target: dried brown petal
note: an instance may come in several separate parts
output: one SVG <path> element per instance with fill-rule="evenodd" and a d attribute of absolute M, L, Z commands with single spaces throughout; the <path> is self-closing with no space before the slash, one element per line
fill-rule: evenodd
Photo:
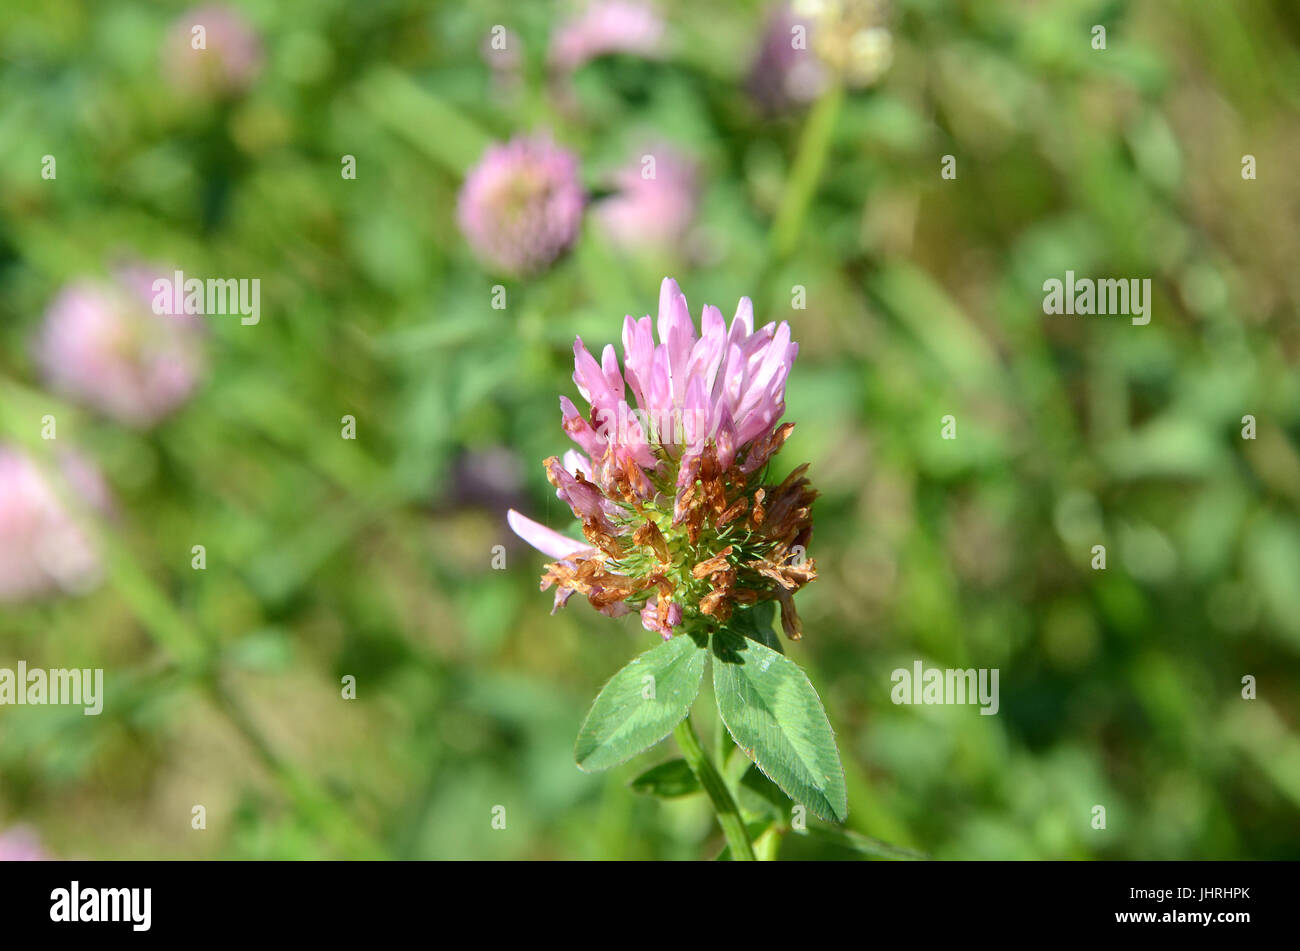
<path fill-rule="evenodd" d="M 776 593 L 780 605 L 782 625 L 787 638 L 791 640 L 799 640 L 802 636 L 802 625 L 795 608 L 792 595 L 783 589 L 778 589 Z"/>
<path fill-rule="evenodd" d="M 774 581 L 784 589 L 792 590 L 799 587 L 787 578 L 782 567 L 774 565 L 769 562 L 761 560 L 754 560 L 748 565 L 760 574 Z"/>
<path fill-rule="evenodd" d="M 732 605 L 725 591 L 714 590 L 708 593 L 700 600 L 700 612 L 721 621 L 729 620 L 732 610 Z"/>
<path fill-rule="evenodd" d="M 754 445 L 740 469 L 743 474 L 750 474 L 758 470 L 773 456 L 778 452 L 794 428 L 794 423 L 784 423 L 769 436 Z"/>
<path fill-rule="evenodd" d="M 583 533 L 587 540 L 611 558 L 621 558 L 625 553 L 625 549 L 621 541 L 606 531 L 593 519 L 583 519 Z"/>
<path fill-rule="evenodd" d="M 732 552 L 734 546 L 730 545 L 707 560 L 697 563 L 692 569 L 692 576 L 698 579 L 717 571 L 724 569 L 728 566 L 727 558 Z"/>
<path fill-rule="evenodd" d="M 714 572 L 709 579 L 712 587 L 716 590 L 730 590 L 734 585 L 737 577 L 736 570 L 729 568 L 726 570 Z"/>
<path fill-rule="evenodd" d="M 633 534 L 633 541 L 638 545 L 647 545 L 652 548 L 661 563 L 667 563 L 671 560 L 665 538 L 655 522 L 648 520 Z"/>
<path fill-rule="evenodd" d="M 730 505 L 716 520 L 715 526 L 719 528 L 723 527 L 747 511 L 748 507 L 748 500 L 742 496 Z"/>

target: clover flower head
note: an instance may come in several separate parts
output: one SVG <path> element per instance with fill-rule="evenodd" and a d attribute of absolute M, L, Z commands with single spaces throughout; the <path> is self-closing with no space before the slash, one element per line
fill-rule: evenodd
<path fill-rule="evenodd" d="M 70 497 L 66 502 L 42 468 L 26 454 L 0 445 L 0 602 L 16 602 L 61 592 L 80 593 L 96 585 L 102 573 L 101 555 L 79 520 L 85 509 L 107 512 L 110 505 L 108 489 L 96 469 L 82 457 L 66 452 L 59 460 L 59 470 Z"/>
<path fill-rule="evenodd" d="M 650 148 L 635 161 L 618 170 L 614 178 L 615 193 L 598 204 L 593 213 L 601 230 L 612 243 L 622 248 L 670 248 L 685 237 L 695 219 L 698 197 L 696 167 L 686 156 L 665 144 Z"/>
<path fill-rule="evenodd" d="M 656 340 L 651 317 L 624 319 L 622 368 L 612 345 L 604 347 L 599 361 L 576 340 L 574 382 L 590 409 L 584 414 L 566 396 L 560 398 L 563 427 L 581 450 L 545 460 L 548 479 L 582 524 L 583 542 L 564 536 L 512 510 L 509 524 L 524 540 L 557 560 L 546 567 L 541 589 L 556 588 L 556 609 L 580 592 L 598 611 L 614 617 L 638 609 L 644 626 L 668 638 L 681 623 L 703 628 L 726 623 L 735 607 L 770 600 L 779 602 L 785 632 L 792 640 L 802 635 L 792 593 L 816 577 L 815 563 L 803 557 L 812 532 L 810 508 L 816 496 L 800 465 L 781 482 L 768 481 L 768 463 L 787 439 L 794 424 L 781 422 L 786 381 L 798 351 L 786 322 L 755 328 L 751 301 L 743 297 L 729 326 L 717 307 L 704 306 L 698 335 L 678 283 L 666 277 L 661 287 Z"/>
<path fill-rule="evenodd" d="M 662 53 L 665 28 L 662 18 L 652 5 L 634 0 L 595 0 L 585 6 L 580 13 L 561 24 L 552 37 L 549 53 L 551 67 L 562 72 L 572 72 L 599 56 L 622 53 L 653 59 Z"/>
<path fill-rule="evenodd" d="M 797 14 L 788 2 L 775 5 L 770 13 L 750 72 L 747 88 L 759 105 L 769 112 L 776 112 L 816 99 L 828 84 L 828 71 L 816 53 L 808 47 L 806 36 L 811 28 L 810 22 Z M 796 29 L 804 30 L 804 39 L 800 42 L 796 36 Z"/>
<path fill-rule="evenodd" d="M 47 382 L 58 391 L 122 423 L 142 428 L 154 425 L 186 401 L 200 381 L 203 372 L 202 323 L 197 317 L 154 312 L 151 270 L 133 267 L 117 271 L 111 280 L 85 280 L 62 289 L 47 311 L 37 346 L 37 357 Z"/>
<path fill-rule="evenodd" d="M 536 273 L 557 259 L 573 244 L 579 233 L 586 199 L 580 178 L 579 162 L 574 154 L 541 137 L 518 137 L 505 144 L 490 147 L 478 165 L 469 173 L 461 189 L 458 205 L 458 222 L 473 250 L 491 267 L 512 277 Z"/>
<path fill-rule="evenodd" d="M 236 95 L 250 87 L 263 68 L 264 52 L 259 36 L 240 12 L 226 5 L 212 4 L 189 10 L 174 22 L 169 32 L 164 52 L 164 65 L 169 78 L 179 86 L 188 90 L 215 97 Z"/>

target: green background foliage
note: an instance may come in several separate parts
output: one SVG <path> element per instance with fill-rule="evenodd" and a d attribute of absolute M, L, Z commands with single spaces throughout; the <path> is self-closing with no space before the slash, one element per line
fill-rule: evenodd
<path fill-rule="evenodd" d="M 0 664 L 105 667 L 108 696 L 102 717 L 58 707 L 0 709 L 0 824 L 33 823 L 53 853 L 70 857 L 690 858 L 716 856 L 722 843 L 704 797 L 635 796 L 628 782 L 676 753 L 671 743 L 602 774 L 575 769 L 573 739 L 599 686 L 658 640 L 631 618 L 609 621 L 576 599 L 554 617 L 536 585 L 544 557 L 509 538 L 501 501 L 473 502 L 454 478 L 465 453 L 506 449 L 523 473 L 515 505 L 556 528 L 568 522 L 538 463 L 565 448 L 556 394 L 571 394 L 571 341 L 617 342 L 623 314 L 653 311 L 661 277 L 675 275 L 695 310 L 752 295 L 760 320 L 789 320 L 802 349 L 789 382 L 787 418 L 799 424 L 776 468 L 812 463 L 819 580 L 798 595 L 806 637 L 783 647 L 821 693 L 845 765 L 850 821 L 844 832 L 810 818 L 808 835 L 784 835 L 782 858 L 862 856 L 876 839 L 943 858 L 1300 858 L 1300 339 L 1295 318 L 1300 297 L 1300 8 L 1289 2 L 895 2 L 893 66 L 875 90 L 850 92 L 808 131 L 809 109 L 767 119 L 743 92 L 764 15 L 758 4 L 664 0 L 672 53 L 659 63 L 606 58 L 579 71 L 564 109 L 544 67 L 556 3 L 308 0 L 239 4 L 266 40 L 267 66 L 248 95 L 224 106 L 187 97 L 161 80 L 159 50 L 179 4 L 11 0 L 0 10 L 0 436 L 41 452 L 39 417 L 57 413 L 60 444 L 78 445 L 104 468 L 117 499 L 108 582 L 88 596 L 0 610 Z M 210 319 L 210 375 L 193 402 L 153 432 L 132 432 L 44 391 L 30 343 L 58 287 L 125 257 L 262 281 L 261 324 Z M 593 189 L 649 139 L 670 141 L 699 160 L 704 191 L 692 240 L 660 254 L 619 253 L 589 223 L 573 253 L 536 280 L 506 282 L 508 308 L 489 307 L 494 277 L 475 262 L 453 221 L 457 188 L 487 142 L 542 128 L 579 153 Z M 1077 274 L 1152 278 L 1152 322 L 1044 316 L 1042 281 Z M 891 704 L 891 670 L 925 665 L 1000 669 L 1001 710 Z M 480 47 L 498 22 L 523 41 L 523 79 L 513 96 L 494 87 Z M 800 151 L 825 147 L 825 163 L 805 208 L 792 170 Z M 695 723 L 710 746 L 722 736 L 706 677 Z M 207 546 L 207 571 L 190 570 L 192 545 Z M 206 805 L 208 830 L 190 830 L 192 805 Z M 357 417 L 357 441 L 339 439 L 342 415 Z M 57 181 L 40 179 L 42 155 L 58 158 Z M 357 156 L 357 180 L 340 178 L 341 155 Z M 1090 569 L 1092 545 L 1107 546 L 1107 570 Z M 1108 49 L 1091 49 L 1092 25 L 1108 27 Z M 1245 153 L 1258 158 L 1258 181 L 1240 177 Z M 957 180 L 939 178 L 943 155 L 956 156 Z M 944 415 L 956 416 L 958 439 L 939 439 Z M 1259 420 L 1255 441 L 1240 438 L 1242 415 Z M 508 570 L 490 568 L 496 544 L 507 545 Z M 344 675 L 357 677 L 357 700 L 339 697 Z M 1258 678 L 1258 699 L 1241 699 L 1246 674 Z M 1093 806 L 1106 806 L 1107 829 L 1091 828 Z"/>

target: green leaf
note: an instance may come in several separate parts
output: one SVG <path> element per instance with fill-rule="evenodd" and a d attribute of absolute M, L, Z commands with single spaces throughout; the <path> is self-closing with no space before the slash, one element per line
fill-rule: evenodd
<path fill-rule="evenodd" d="M 852 830 L 835 827 L 809 826 L 804 834 L 813 839 L 828 843 L 840 848 L 873 857 L 902 860 L 927 860 L 928 856 L 919 852 L 890 844 L 856 832 Z"/>
<path fill-rule="evenodd" d="M 728 627 L 733 631 L 758 642 L 780 653 L 784 653 L 779 637 L 774 629 L 775 613 L 775 604 L 771 601 L 764 601 L 747 608 L 738 609 L 734 612 Z"/>
<path fill-rule="evenodd" d="M 640 775 L 630 783 L 630 787 L 637 792 L 663 798 L 674 798 L 688 795 L 702 791 L 702 786 L 687 762 L 683 759 L 677 758 L 655 766 Z"/>
<path fill-rule="evenodd" d="M 713 678 L 719 712 L 736 744 L 790 797 L 827 821 L 843 821 L 847 816 L 847 798 L 843 771 L 832 731 L 817 693 L 802 670 L 785 656 L 757 642 L 730 631 L 721 631 L 713 636 Z"/>
<path fill-rule="evenodd" d="M 741 808 L 752 814 L 761 815 L 770 815 L 786 821 L 790 818 L 791 800 L 755 765 L 750 763 L 736 788 L 736 799 Z"/>
<path fill-rule="evenodd" d="M 574 756 L 580 769 L 591 772 L 604 770 L 623 762 L 659 742 L 686 716 L 699 690 L 707 652 L 691 636 L 683 634 L 674 637 L 639 656 L 613 676 L 596 698 L 579 733 Z"/>

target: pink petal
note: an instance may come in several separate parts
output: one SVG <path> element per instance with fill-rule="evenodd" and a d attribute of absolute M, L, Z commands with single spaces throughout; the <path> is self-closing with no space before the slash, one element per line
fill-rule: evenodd
<path fill-rule="evenodd" d="M 575 368 L 573 378 L 582 396 L 597 410 L 617 403 L 623 394 L 615 392 L 601 367 L 587 350 L 578 336 L 574 345 Z M 619 387 L 621 391 L 622 385 L 620 377 Z"/>
<path fill-rule="evenodd" d="M 646 389 L 650 378 L 654 352 L 654 342 L 651 318 L 647 315 L 637 322 L 629 314 L 625 319 L 623 334 L 625 376 L 639 407 L 644 410 L 648 409 Z"/>
<path fill-rule="evenodd" d="M 701 452 L 709 436 L 711 420 L 710 405 L 702 377 L 692 376 L 689 381 L 681 410 L 681 438 L 683 444 L 689 452 Z"/>
<path fill-rule="evenodd" d="M 712 393 L 717 375 L 724 357 L 726 340 L 726 327 L 724 319 L 716 307 L 706 306 L 703 311 L 702 318 L 703 334 L 692 350 L 688 366 L 688 374 L 693 378 L 698 376 L 702 378 L 706 392 Z"/>
<path fill-rule="evenodd" d="M 674 627 L 681 621 L 682 615 L 681 607 L 675 602 L 670 603 L 666 624 L 661 627 L 659 623 L 657 609 L 657 596 L 649 599 L 644 606 L 640 615 L 643 626 L 646 630 L 657 632 L 666 640 L 672 637 Z"/>
<path fill-rule="evenodd" d="M 602 353 L 601 369 L 606 381 L 610 393 L 618 399 L 623 400 L 625 389 L 623 376 L 620 370 L 614 347 L 607 344 Z"/>
<path fill-rule="evenodd" d="M 591 546 L 587 543 L 574 540 L 524 516 L 514 509 L 510 509 L 507 514 L 508 523 L 514 532 L 527 543 L 548 556 L 559 559 L 565 559 L 579 552 L 591 550 Z"/>
<path fill-rule="evenodd" d="M 609 520 L 609 515 L 617 513 L 618 506 L 606 498 L 594 484 L 581 482 L 552 457 L 549 461 L 548 474 L 557 486 L 556 493 L 559 498 L 568 504 L 576 516 L 583 519 L 593 519 L 606 531 L 613 531 L 613 527 Z"/>
<path fill-rule="evenodd" d="M 573 440 L 590 456 L 597 459 L 603 456 L 606 450 L 607 441 L 581 414 L 573 403 L 566 396 L 560 396 L 560 402 L 563 420 L 563 427 Z"/>
<path fill-rule="evenodd" d="M 715 438 L 719 465 L 725 470 L 730 467 L 735 458 L 736 451 L 739 444 L 736 429 L 729 410 L 725 404 L 718 406 L 718 416 L 716 427 Z"/>
<path fill-rule="evenodd" d="M 666 277 L 661 286 L 658 330 L 660 342 L 664 345 L 660 352 L 666 351 L 666 366 L 670 382 L 669 392 L 677 399 L 685 393 L 687 363 L 695 341 L 695 329 L 690 317 L 687 301 L 674 280 Z"/>
<path fill-rule="evenodd" d="M 567 471 L 575 475 L 582 473 L 589 481 L 593 481 L 593 467 L 587 457 L 571 449 L 565 452 L 562 458 L 562 463 Z"/>

